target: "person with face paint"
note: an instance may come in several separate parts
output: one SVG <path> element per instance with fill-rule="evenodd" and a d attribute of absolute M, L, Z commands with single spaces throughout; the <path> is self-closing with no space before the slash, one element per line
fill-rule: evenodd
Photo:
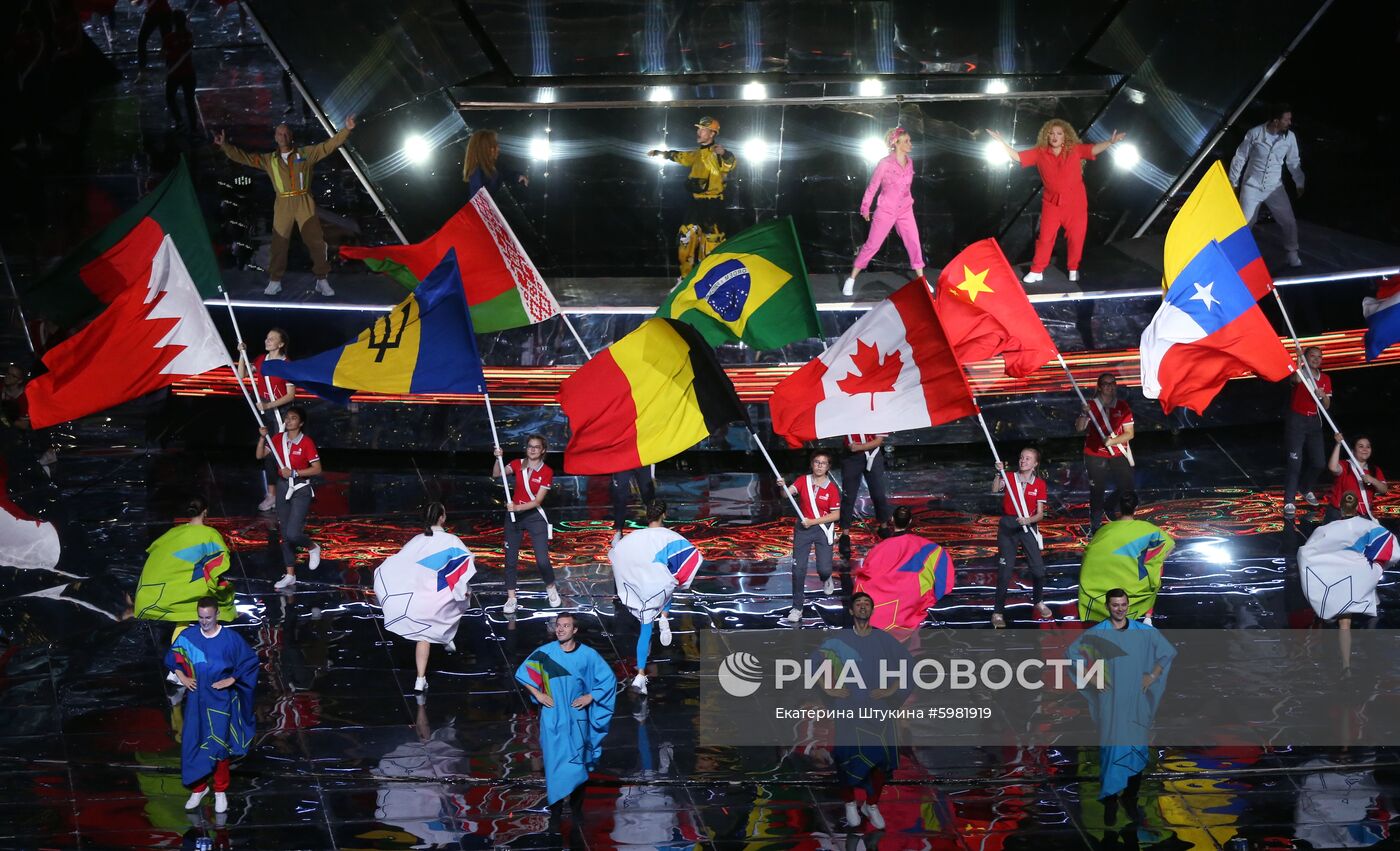
<path fill-rule="evenodd" d="M 1036 166 L 1043 184 L 1040 225 L 1031 269 L 1022 279 L 1027 283 L 1040 282 L 1048 265 L 1059 232 L 1062 228 L 1066 235 L 1068 280 L 1079 281 L 1079 269 L 1088 223 L 1087 196 L 1083 180 L 1083 161 L 1096 159 L 1099 154 L 1126 138 L 1126 134 L 1113 131 L 1108 140 L 1094 144 L 1082 143 L 1072 126 L 1062 119 L 1050 119 L 1039 129 L 1035 145 L 1025 151 L 1017 151 L 996 131 L 988 130 L 989 135 L 1003 147 L 1011 160 L 1024 168 Z"/>
<path fill-rule="evenodd" d="M 211 778 L 215 794 L 215 813 L 228 812 L 229 760 L 246 755 L 255 731 L 254 696 L 258 675 L 258 659 L 244 639 L 218 622 L 219 602 L 207 596 L 197 602 L 198 629 L 183 629 L 165 656 L 165 665 L 187 692 L 181 736 L 181 781 L 193 790 L 185 804 L 187 811 L 198 808 L 208 791 Z"/>
<path fill-rule="evenodd" d="M 1090 538 L 1096 532 L 1105 515 L 1111 520 L 1117 515 L 1121 496 L 1133 490 L 1133 457 L 1130 445 L 1135 433 L 1133 413 L 1126 401 L 1117 397 L 1118 386 L 1114 374 L 1105 372 L 1098 377 L 1096 394 L 1090 398 L 1075 421 L 1075 431 L 1085 432 L 1084 455 L 1086 470 L 1090 479 L 1089 508 Z M 1114 480 L 1115 488 L 1111 498 L 1105 504 L 1105 494 L 1110 474 Z"/>
<path fill-rule="evenodd" d="M 1340 432 L 1333 435 L 1336 442 L 1328 463 L 1328 469 L 1335 477 L 1324 518 L 1327 523 L 1341 519 L 1340 507 L 1346 494 L 1354 495 L 1357 502 L 1357 515 L 1375 520 L 1375 498 L 1389 493 L 1389 485 L 1381 468 L 1372 462 L 1373 448 L 1371 438 L 1359 435 L 1351 444 L 1356 461 L 1342 458 L 1344 438 Z"/>
<path fill-rule="evenodd" d="M 316 279 L 315 292 L 323 296 L 335 295 L 327 279 L 330 267 L 328 252 L 315 204 L 311 194 L 314 166 L 345 143 L 356 124 L 355 115 L 347 116 L 343 128 L 330 139 L 319 144 L 302 147 L 295 146 L 291 128 L 285 124 L 278 124 L 273 134 L 278 149 L 270 153 L 249 153 L 227 142 L 224 131 L 220 130 L 214 135 L 214 142 L 232 161 L 266 172 L 276 192 L 272 224 L 273 232 L 268 270 L 269 283 L 264 292 L 268 296 L 280 293 L 293 228 L 298 229 L 311 258 Z"/>
<path fill-rule="evenodd" d="M 834 525 L 840 516 L 840 492 L 828 475 L 831 464 L 831 454 L 825 450 L 817 450 L 810 458 L 810 474 L 799 477 L 795 484 L 788 486 L 782 478 L 777 479 L 778 486 L 794 494 L 801 512 L 796 525 L 793 538 L 792 593 L 792 606 L 786 618 L 789 624 L 800 625 L 805 596 L 805 584 L 811 552 L 815 550 L 818 575 L 824 582 L 823 593 L 828 596 L 835 594 L 836 587 L 832 572 L 832 554 L 835 530 Z"/>
<path fill-rule="evenodd" d="M 316 443 L 302 432 L 308 416 L 301 406 L 291 406 L 286 413 L 283 433 L 272 439 L 277 464 L 276 511 L 278 516 L 281 552 L 285 567 L 285 575 L 273 586 L 279 590 L 288 589 L 296 583 L 296 547 L 308 548 L 308 568 L 315 571 L 320 565 L 321 547 L 305 535 L 304 527 L 314 494 L 311 480 L 324 474 Z M 261 426 L 255 456 L 261 461 L 271 453 L 268 444 L 268 429 Z"/>
<path fill-rule="evenodd" d="M 1332 381 L 1321 369 L 1323 354 L 1321 348 L 1314 346 L 1304 350 L 1302 367 L 1291 376 L 1294 383 L 1289 408 L 1285 415 L 1285 439 L 1287 456 L 1283 511 L 1286 518 L 1296 515 L 1295 495 L 1301 486 L 1305 501 L 1313 507 L 1320 503 L 1314 492 L 1316 480 L 1324 464 L 1322 423 L 1319 400 L 1322 408 L 1329 409 L 1332 396 Z M 1302 370 L 1306 370 L 1317 393 L 1316 398 L 1303 380 Z"/>
<path fill-rule="evenodd" d="M 269 360 L 290 360 L 288 353 L 289 337 L 283 328 L 273 327 L 267 332 L 264 342 L 265 351 L 251 362 L 251 372 L 245 372 L 244 364 L 247 349 L 240 341 L 239 345 L 240 357 L 236 365 L 239 380 L 244 380 L 246 375 L 250 375 L 256 406 L 264 424 L 273 434 L 282 431 L 281 415 L 295 399 L 296 389 L 294 384 L 278 377 L 264 375 L 264 364 Z M 266 495 L 258 507 L 258 511 L 272 511 L 276 505 L 277 464 L 270 454 L 264 461 L 264 473 L 266 481 Z"/>
<path fill-rule="evenodd" d="M 993 482 L 993 492 L 1003 494 L 1003 512 L 998 524 L 998 575 L 992 624 L 996 629 L 1005 627 L 1005 600 L 1019 550 L 1023 548 L 1033 582 L 1032 603 L 1035 616 L 1046 621 L 1054 616 L 1043 601 L 1045 568 L 1042 552 L 1043 542 L 1037 524 L 1043 519 L 1048 493 L 1046 481 L 1035 474 L 1040 460 L 1040 451 L 1033 447 L 1026 447 L 1019 452 L 1017 470 L 1008 477 L 1002 475 L 1003 464 L 996 463 L 997 474 Z M 1011 480 L 1013 491 L 1006 490 L 1006 478 Z"/>
<path fill-rule="evenodd" d="M 505 523 L 505 551 L 504 564 L 507 598 L 503 611 L 507 615 L 515 613 L 518 606 L 516 593 L 518 558 L 524 535 L 528 532 L 535 553 L 536 565 L 546 586 L 548 604 L 557 609 L 563 603 L 557 590 L 549 552 L 549 542 L 552 536 L 552 526 L 541 505 L 552 487 L 553 471 L 544 461 L 548 443 L 542 435 L 532 434 L 526 438 L 526 457 L 503 465 L 503 452 L 499 446 L 495 448 L 496 461 L 492 473 L 492 478 L 500 478 L 507 472 L 514 477 L 515 483 Z"/>
<path fill-rule="evenodd" d="M 911 159 L 912 139 L 903 127 L 895 127 L 885 135 L 885 144 L 890 153 L 877 163 L 862 200 L 860 214 L 871 226 L 867 239 L 855 258 L 852 270 L 843 283 L 843 296 L 853 296 L 856 278 L 883 245 L 891 229 L 895 229 L 903 243 L 915 278 L 923 277 L 924 262 L 916 220 L 913 212 L 912 183 L 914 176 L 914 167 Z M 872 218 L 871 205 L 878 191 L 880 198 Z"/>
<path fill-rule="evenodd" d="M 611 669 L 596 651 L 578 640 L 578 625 L 573 613 L 563 612 L 556 618 L 553 630 L 555 640 L 532 653 L 516 670 L 515 679 L 540 707 L 540 743 L 544 762 L 548 805 L 556 824 L 567 797 L 576 830 L 582 820 L 586 785 L 590 772 L 598 763 L 615 708 L 616 682 Z"/>
<path fill-rule="evenodd" d="M 705 115 L 695 126 L 698 147 L 694 150 L 649 150 L 648 157 L 660 157 L 690 168 L 687 179 L 687 187 L 693 195 L 686 211 L 684 223 L 680 226 L 678 252 L 681 279 L 685 276 L 725 239 L 726 224 L 725 197 L 725 178 L 737 165 L 736 156 L 715 140 L 722 126 L 717 119 Z"/>

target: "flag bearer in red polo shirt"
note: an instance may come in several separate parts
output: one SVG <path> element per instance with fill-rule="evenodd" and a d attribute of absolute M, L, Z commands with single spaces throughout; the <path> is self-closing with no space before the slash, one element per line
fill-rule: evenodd
<path fill-rule="evenodd" d="M 1302 371 L 1295 372 L 1292 377 L 1294 384 L 1289 408 L 1285 416 L 1285 437 L 1287 453 L 1286 478 L 1283 509 L 1285 517 L 1293 517 L 1296 512 L 1294 498 L 1300 486 L 1309 505 L 1316 506 L 1320 503 L 1314 491 L 1317 478 L 1324 465 L 1324 435 L 1318 401 L 1323 408 L 1329 409 L 1332 395 L 1332 383 L 1330 377 L 1321 371 L 1323 356 L 1322 350 L 1316 346 L 1303 349 L 1304 366 L 1317 393 L 1316 398 L 1304 382 Z"/>
<path fill-rule="evenodd" d="M 993 482 L 993 492 L 1003 494 L 1002 513 L 998 526 L 998 575 L 992 624 L 996 629 L 1005 627 L 1005 600 L 1019 549 L 1024 549 L 1033 582 L 1032 603 L 1036 618 L 1047 620 L 1053 615 L 1043 601 L 1045 569 L 1043 554 L 1043 538 L 1038 529 L 1038 523 L 1043 519 L 1048 493 L 1046 481 L 1035 473 L 1040 461 L 1040 450 L 1028 446 L 1020 451 L 1016 470 L 1008 476 L 1002 475 L 1003 464 L 996 463 L 997 474 Z M 1014 490 L 1005 489 L 1008 478 Z"/>
<path fill-rule="evenodd" d="M 1018 151 L 1006 142 L 998 132 L 988 129 L 989 135 L 1003 146 L 1012 160 L 1024 167 L 1036 166 L 1043 182 L 1041 220 L 1031 271 L 1022 279 L 1028 284 L 1040 281 L 1049 262 L 1059 230 L 1064 228 L 1067 244 L 1067 268 L 1069 281 L 1078 281 L 1078 271 L 1087 229 L 1087 198 L 1082 175 L 1082 161 L 1094 159 L 1105 150 L 1126 138 L 1126 134 L 1114 131 L 1108 140 L 1094 144 L 1082 143 L 1071 125 L 1060 119 L 1050 119 L 1039 129 L 1035 146 L 1024 151 Z"/>
<path fill-rule="evenodd" d="M 296 583 L 296 547 L 308 548 L 308 568 L 314 571 L 319 567 L 321 551 L 319 546 L 305 535 L 304 528 L 314 494 L 311 479 L 322 475 L 323 471 L 316 443 L 301 431 L 308 420 L 305 410 L 295 404 L 286 410 L 283 432 L 272 439 L 278 471 L 278 480 L 276 492 L 276 511 L 279 523 L 280 542 L 286 573 L 274 586 L 278 590 L 288 589 Z M 260 426 L 260 435 L 255 457 L 260 461 L 269 456 L 268 429 Z"/>
<path fill-rule="evenodd" d="M 784 487 L 795 496 L 800 512 L 793 536 L 792 607 L 785 619 L 793 625 L 800 624 L 805 596 L 805 584 L 811 551 L 815 549 L 818 575 L 824 582 L 824 594 L 833 595 L 836 589 L 832 573 L 832 551 L 835 534 L 835 524 L 841 515 L 841 495 L 835 483 L 830 479 L 831 455 L 827 450 L 817 450 L 810 457 L 810 474 L 799 477 L 794 484 L 788 486 L 781 477 L 777 480 L 780 487 Z"/>
<path fill-rule="evenodd" d="M 1116 517 L 1121 496 L 1134 490 L 1133 475 L 1134 460 L 1130 446 L 1134 433 L 1133 413 L 1126 401 L 1117 397 L 1117 382 L 1113 373 L 1102 373 L 1098 378 L 1096 391 L 1076 419 L 1075 430 L 1086 433 L 1083 453 L 1090 482 L 1089 509 L 1090 537 L 1096 532 L 1106 513 L 1110 521 Z M 1105 491 L 1111 473 L 1115 487 L 1111 498 L 1105 504 Z"/>
<path fill-rule="evenodd" d="M 507 600 L 503 610 L 506 615 L 516 613 L 518 606 L 516 594 L 519 551 L 525 533 L 529 534 L 535 554 L 536 564 L 545 583 L 549 606 L 557 608 L 562 605 L 550 559 L 549 541 L 552 536 L 552 527 L 542 505 L 552 485 L 553 471 L 544 461 L 548 443 L 542 435 L 532 434 L 527 437 L 525 458 L 514 460 L 504 466 L 504 471 L 514 477 L 514 486 L 505 523 L 505 559 L 504 563 Z M 503 476 L 503 451 L 497 446 L 495 453 L 497 459 L 491 477 L 496 478 Z"/>

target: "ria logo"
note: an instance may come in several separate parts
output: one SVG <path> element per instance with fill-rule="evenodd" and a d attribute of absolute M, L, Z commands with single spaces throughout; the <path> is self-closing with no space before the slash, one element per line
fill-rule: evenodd
<path fill-rule="evenodd" d="M 718 668 L 718 679 L 723 689 L 731 696 L 741 698 L 750 696 L 756 692 L 760 686 L 762 677 L 762 665 L 752 653 L 737 651 L 728 655 Z"/>

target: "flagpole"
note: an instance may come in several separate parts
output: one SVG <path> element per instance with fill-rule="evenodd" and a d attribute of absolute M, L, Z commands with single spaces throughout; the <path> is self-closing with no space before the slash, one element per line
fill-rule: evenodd
<path fill-rule="evenodd" d="M 1016 489 L 1015 489 L 1000 457 L 975 396 L 973 398 L 974 404 L 977 408 L 977 419 L 983 431 L 1004 485 L 1011 497 L 1014 506 L 1022 517 L 1029 516 L 1027 508 Z M 1021 528 L 1023 532 L 1029 532 L 1028 528 L 1024 524 Z"/>
<path fill-rule="evenodd" d="M 1056 349 L 1056 357 L 1066 374 L 1076 395 L 1080 401 L 1090 423 L 1095 429 L 1109 454 L 1113 455 L 1115 449 L 1120 450 L 1118 454 L 1127 459 L 1131 467 L 1134 463 L 1130 448 L 1124 443 L 1117 446 L 1108 446 L 1107 442 L 1109 435 L 1105 433 L 1098 421 L 1089 411 L 1089 403 L 1078 384 L 1072 372 L 1060 352 Z"/>
<path fill-rule="evenodd" d="M 565 312 L 561 307 L 558 314 L 578 344 L 585 354 L 586 359 L 591 359 L 592 353 L 583 342 L 577 331 Z"/>
<path fill-rule="evenodd" d="M 506 477 L 504 455 L 497 457 L 496 462 L 500 469 L 501 473 L 500 479 L 505 497 L 509 515 L 512 522 L 516 521 L 516 512 L 509 510 L 511 496 Z M 493 447 L 499 451 L 500 445 L 496 425 L 488 393 L 483 392 L 483 396 L 493 439 Z"/>
<path fill-rule="evenodd" d="M 1311 368 L 1306 362 L 1300 340 L 1293 325 L 1289 314 L 1276 287 L 1272 291 L 1291 337 L 1294 341 L 1300 368 L 1298 372 L 1299 377 L 1313 399 L 1321 416 L 1335 434 L 1342 434 L 1324 404 L 1311 376 Z M 1344 439 L 1340 444 L 1359 473 L 1361 467 L 1349 444 Z"/>
<path fill-rule="evenodd" d="M 751 428 L 748 430 L 755 443 L 772 470 L 775 479 L 781 479 L 783 478 L 766 448 Z M 802 513 L 791 491 L 784 487 L 783 492 L 787 496 L 799 519 L 802 519 Z"/>
<path fill-rule="evenodd" d="M 244 365 L 248 375 L 248 381 L 252 382 L 252 371 L 247 359 L 242 335 L 233 310 L 227 290 L 223 290 L 225 302 L 239 347 L 241 361 Z M 259 429 L 264 428 L 264 420 L 242 379 L 238 370 L 230 360 L 228 365 L 233 374 L 242 394 L 252 413 Z M 280 455 L 270 435 L 264 434 L 264 439 L 279 468 L 291 469 Z M 288 497 L 295 491 L 295 470 L 288 484 Z"/>

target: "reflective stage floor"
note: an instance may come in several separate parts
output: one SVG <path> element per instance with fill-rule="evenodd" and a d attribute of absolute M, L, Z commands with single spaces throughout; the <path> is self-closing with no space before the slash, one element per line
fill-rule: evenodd
<path fill-rule="evenodd" d="M 279 570 L 270 515 L 256 514 L 259 487 L 253 462 L 168 448 L 62 453 L 49 478 L 22 449 L 9 452 L 9 490 L 18 504 L 57 523 L 65 550 L 57 571 L 0 570 L 0 848 L 193 848 L 201 835 L 230 848 L 551 848 L 564 844 L 545 814 L 535 714 L 511 679 L 516 664 L 546 639 L 550 611 L 528 557 L 522 567 L 522 610 L 503 615 L 499 519 L 488 508 L 498 486 L 481 476 L 482 456 L 400 455 L 397 469 L 356 466 L 351 452 L 331 454 L 308 529 L 324 547 L 325 563 L 287 594 L 271 589 Z M 826 750 L 706 747 L 696 740 L 698 634 L 713 629 L 786 629 L 789 526 L 781 520 L 768 475 L 661 472 L 661 495 L 676 507 L 677 527 L 709 557 L 692 592 L 677 599 L 674 644 L 654 647 L 650 697 L 623 694 L 586 801 L 578 847 L 996 849 L 1391 847 L 1392 800 L 1400 787 L 1400 749 L 1161 749 L 1144 785 L 1145 824 L 1103 823 L 1094 749 L 908 748 L 881 805 L 888 823 L 884 832 L 847 831 Z M 1239 430 L 1140 438 L 1138 482 L 1149 518 L 1177 535 L 1155 621 L 1163 627 L 1302 627 L 1312 620 L 1294 577 L 1293 552 L 1314 515 L 1303 514 L 1301 531 L 1281 522 L 1279 441 Z M 241 632 L 261 657 L 257 740 L 249 756 L 236 764 L 227 817 L 186 815 L 172 708 L 161 662 L 173 625 L 131 620 L 131 600 L 147 544 L 171 524 L 167 506 L 196 488 L 210 495 L 214 520 L 231 544 Z M 371 591 L 373 567 L 413 535 L 417 508 L 428 496 L 445 499 L 452 526 L 479 556 L 474 606 L 463 618 L 453 654 L 434 647 L 425 699 L 414 697 L 412 645 L 384 631 Z M 963 449 L 931 457 L 896 448 L 891 482 L 898 501 L 917 509 L 917 531 L 951 548 L 958 583 L 929 619 L 935 629 L 988 629 L 993 580 L 994 521 L 984 454 Z M 560 479 L 550 503 L 564 606 L 581 613 L 585 642 L 600 651 L 621 680 L 631 677 L 637 623 L 617 610 L 604 556 L 610 537 L 606 480 Z M 1073 444 L 1050 451 L 1053 518 L 1045 526 L 1054 624 L 1031 621 L 1026 587 L 1013 587 L 1009 619 L 1016 628 L 1071 628 L 1086 495 Z M 842 624 L 840 599 L 823 597 L 812 576 L 805 629 Z M 1380 626 L 1395 626 L 1395 575 L 1386 574 Z M 1400 507 L 1385 503 L 1382 517 L 1393 521 Z M 850 565 L 837 561 L 846 593 Z"/>

